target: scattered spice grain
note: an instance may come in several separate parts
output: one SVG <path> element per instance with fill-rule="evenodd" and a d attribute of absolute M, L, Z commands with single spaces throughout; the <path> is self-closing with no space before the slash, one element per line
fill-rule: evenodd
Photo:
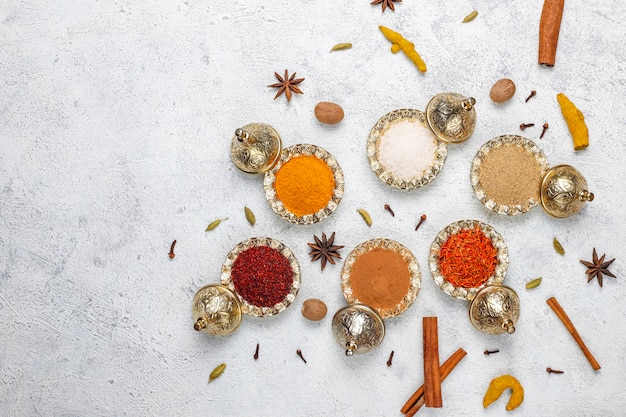
<path fill-rule="evenodd" d="M 549 127 L 549 124 L 548 123 L 544 123 L 543 125 L 543 129 L 540 135 L 540 139 L 542 139 L 546 132 Z"/>
<path fill-rule="evenodd" d="M 562 374 L 565 372 L 560 370 L 555 370 L 549 367 L 547 367 L 546 370 L 548 373 Z"/>
<path fill-rule="evenodd" d="M 439 252 L 439 269 L 446 280 L 456 287 L 475 288 L 486 283 L 494 273 L 498 262 L 497 251 L 489 237 L 488 238 L 478 225 L 473 228 L 462 229 L 448 238 L 441 246 Z"/>
<path fill-rule="evenodd" d="M 170 248 L 170 252 L 168 254 L 169 258 L 172 259 L 175 257 L 174 249 L 177 241 L 175 239 L 172 243 Z"/>
<path fill-rule="evenodd" d="M 499 351 L 499 349 L 496 349 L 492 350 L 486 350 L 485 349 L 484 354 L 488 356 L 488 355 L 496 353 L 500 352 Z"/>
<path fill-rule="evenodd" d="M 255 352 L 253 358 L 256 360 L 258 360 L 259 354 L 259 343 L 257 343 L 256 346 Z"/>
<path fill-rule="evenodd" d="M 293 272 L 288 259 L 277 250 L 268 246 L 253 246 L 240 253 L 234 262 L 231 272 L 231 277 L 237 294 L 251 304 L 258 307 L 271 307 L 280 302 L 290 293 L 293 282 Z"/>
<path fill-rule="evenodd" d="M 385 210 L 389 212 L 392 216 L 393 217 L 395 217 L 395 213 L 394 212 L 391 208 L 389 204 L 385 204 L 384 207 Z"/>
<path fill-rule="evenodd" d="M 533 97 L 536 95 L 536 90 L 532 90 L 529 95 L 525 100 L 525 102 L 527 102 Z"/>
<path fill-rule="evenodd" d="M 504 143 L 499 146 L 495 147 L 483 156 L 478 172 L 478 182 L 488 198 L 494 200 L 497 204 L 509 206 L 521 206 L 522 210 L 527 210 L 540 200 L 540 183 L 544 169 L 538 159 L 530 151 L 519 145 L 512 143 Z"/>
<path fill-rule="evenodd" d="M 296 352 L 296 353 L 302 360 L 306 365 L 307 362 L 305 358 L 304 358 L 301 350 L 299 348 Z"/>
<path fill-rule="evenodd" d="M 288 211 L 298 216 L 313 214 L 326 207 L 333 195 L 335 187 L 335 179 L 332 171 L 326 162 L 315 156 L 309 155 L 295 156 L 283 164 L 276 173 L 275 185 L 276 195 Z"/>
<path fill-rule="evenodd" d="M 520 130 L 522 130 L 522 131 L 529 127 L 533 127 L 534 125 L 534 123 L 521 123 L 520 126 Z"/>

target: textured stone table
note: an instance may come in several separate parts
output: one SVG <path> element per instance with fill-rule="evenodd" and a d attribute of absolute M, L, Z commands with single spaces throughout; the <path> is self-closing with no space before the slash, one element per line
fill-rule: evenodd
<path fill-rule="evenodd" d="M 516 376 L 526 388 L 526 398 L 516 415 L 623 416 L 626 360 L 624 192 L 626 72 L 624 51 L 626 3 L 617 1 L 566 2 L 555 68 L 537 65 L 537 36 L 542 0 L 449 2 L 406 0 L 384 13 L 368 0 L 179 1 L 69 0 L 54 2 L 3 0 L 0 9 L 0 416 L 162 415 L 171 416 L 393 416 L 422 381 L 422 316 L 438 316 L 441 360 L 462 346 L 469 354 L 442 384 L 444 409 L 422 409 L 420 415 L 503 416 L 506 398 L 483 410 L 482 397 L 491 379 L 507 372 Z M 348 359 L 330 335 L 331 315 L 345 304 L 339 282 L 340 264 L 321 267 L 309 261 L 307 243 L 316 235 L 335 231 L 345 259 L 351 249 L 368 238 L 385 237 L 399 241 L 413 251 L 422 269 L 422 288 L 414 305 L 399 317 L 387 320 L 387 336 L 380 347 L 368 354 Z M 229 142 L 236 128 L 251 122 L 269 123 L 279 131 L 286 146 L 313 142 L 335 155 L 347 177 L 343 202 L 331 217 L 313 226 L 294 226 L 276 216 L 265 200 L 261 178 L 241 174 L 229 160 Z M 537 124 L 522 133 L 539 144 L 552 164 L 573 164 L 585 175 L 596 198 L 578 215 L 561 221 L 538 209 L 510 219 L 490 212 L 474 197 L 468 177 L 472 158 L 483 142 L 505 133 L 518 134 L 521 122 Z M 431 95 L 450 90 L 477 98 L 478 125 L 471 140 L 450 148 L 444 169 L 432 184 L 412 192 L 393 190 L 372 174 L 364 148 L 370 128 L 383 114 L 398 108 L 424 108 Z M 302 267 L 302 287 L 293 305 L 278 316 L 264 319 L 246 317 L 237 333 L 221 339 L 194 332 L 189 304 L 198 287 L 219 281 L 222 260 L 236 243 L 253 236 L 272 236 L 292 248 Z M 522 314 L 514 336 L 487 336 L 474 330 L 467 319 L 467 303 L 449 297 L 436 287 L 426 266 L 430 244 L 440 229 L 460 219 L 476 219 L 490 224 L 503 236 L 509 248 L 510 266 L 505 282 L 521 296 Z M 591 137 L 589 149 L 576 152 L 555 98 L 558 91 L 567 94 L 585 114 Z M 556 295 L 603 368 L 594 372 L 545 300 Z M 424 75 L 402 54 L 392 54 L 377 25 L 388 26 L 412 41 L 429 67 Z M 580 259 L 590 259 L 593 248 L 616 260 L 610 268 L 619 278 L 588 283 Z M 274 100 L 274 73 L 287 70 L 305 78 L 302 95 Z M 319 101 L 336 101 L 347 115 L 339 125 L 323 126 L 312 115 Z M 515 80 L 518 91 L 510 102 L 498 106 L 489 100 L 490 85 L 503 76 Z M 303 300 L 314 297 L 326 300 L 330 313 L 322 322 L 308 322 L 299 314 Z M 207 384 L 209 372 L 222 361 L 228 365 L 220 379 Z M 244 205 L 254 210 L 258 223 L 252 228 L 243 217 Z M 355 210 L 367 208 L 375 222 L 369 229 Z M 564 244 L 565 256 L 557 255 L 551 245 L 555 236 Z M 353 49 L 328 53 L 338 42 L 353 42 Z M 525 282 L 542 275 L 541 287 L 526 291 Z M 208 222 L 228 217 L 215 231 L 205 233 Z M 166 256 L 173 239 L 178 239 L 175 260 Z M 480 13 L 472 23 L 460 22 L 474 8 Z M 417 233 L 413 229 L 422 212 L 429 216 Z M 546 374 L 545 367 L 565 370 L 563 375 Z M 395 209 L 395 219 L 382 209 L 386 202 Z M 543 139 L 538 139 L 544 121 L 551 125 Z M 499 354 L 484 356 L 485 348 L 500 348 Z M 309 363 L 305 364 L 295 355 L 300 348 Z M 395 353 L 392 367 L 385 364 L 392 349 Z M 252 359 L 256 344 L 260 344 L 259 360 Z M 524 103 L 531 89 L 538 95 Z"/>

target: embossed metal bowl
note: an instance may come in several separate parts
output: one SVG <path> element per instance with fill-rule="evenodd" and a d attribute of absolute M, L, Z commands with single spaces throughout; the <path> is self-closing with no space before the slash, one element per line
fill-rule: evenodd
<path fill-rule="evenodd" d="M 504 135 L 486 142 L 478 151 L 473 160 L 470 173 L 470 178 L 473 190 L 477 198 L 489 209 L 496 213 L 504 215 L 518 215 L 526 212 L 538 205 L 540 201 L 540 189 L 542 177 L 549 169 L 549 165 L 544 153 L 535 143 L 523 137 L 515 135 Z M 530 181 L 536 181 L 537 186 L 536 191 L 536 195 L 529 196 L 525 201 L 521 201 L 517 204 L 506 204 L 502 201 L 498 201 L 494 196 L 488 194 L 483 185 L 480 178 L 481 168 L 486 157 L 495 149 L 508 144 L 516 147 L 523 152 L 527 152 L 529 156 L 533 157 L 540 166 L 541 171 L 536 178 L 526 178 Z M 494 174 L 498 175 L 507 176 L 506 172 Z M 509 181 L 514 182 L 517 178 L 511 178 Z"/>
<path fill-rule="evenodd" d="M 241 304 L 236 294 L 228 288 L 219 284 L 210 284 L 203 287 L 197 291 L 192 302 L 192 314 L 194 321 L 194 329 L 197 331 L 203 331 L 211 335 L 222 336 L 233 333 L 239 326 L 242 319 Z"/>
<path fill-rule="evenodd" d="M 423 112 L 419 110 L 411 109 L 399 109 L 388 113 L 378 120 L 370 132 L 366 146 L 368 160 L 371 168 L 382 181 L 396 188 L 407 190 L 415 189 L 423 186 L 433 181 L 443 167 L 447 154 L 447 145 L 433 134 L 433 139 L 436 143 L 436 148 L 434 153 L 431 167 L 418 176 L 408 179 L 398 177 L 380 162 L 378 149 L 381 138 L 389 128 L 395 123 L 402 121 L 413 121 L 417 122 L 430 131 Z"/>
<path fill-rule="evenodd" d="M 222 266 L 221 283 L 237 294 L 242 306 L 242 313 L 258 317 L 268 317 L 279 313 L 286 309 L 293 301 L 297 294 L 301 284 L 301 274 L 299 264 L 297 260 L 290 249 L 281 242 L 271 238 L 265 237 L 254 237 L 239 243 L 227 254 Z M 231 275 L 234 264 L 238 256 L 251 247 L 267 246 L 274 249 L 281 253 L 288 261 L 291 267 L 293 280 L 290 291 L 282 301 L 270 307 L 261 307 L 253 305 L 237 293 Z"/>
<path fill-rule="evenodd" d="M 379 238 L 366 241 L 357 246 L 347 257 L 342 268 L 341 275 L 341 285 L 344 296 L 349 304 L 365 304 L 363 300 L 359 300 L 353 293 L 351 278 L 352 269 L 357 259 L 363 254 L 375 249 L 382 249 L 392 251 L 402 256 L 407 265 L 410 277 L 409 288 L 407 292 L 394 308 L 384 308 L 378 309 L 374 308 L 383 319 L 394 317 L 405 311 L 415 300 L 419 292 L 421 284 L 421 274 L 418 262 L 410 250 L 399 243 L 389 239 Z"/>
<path fill-rule="evenodd" d="M 343 172 L 337 161 L 332 155 L 322 148 L 311 144 L 299 144 L 287 148 L 282 151 L 280 159 L 276 165 L 265 174 L 264 181 L 265 196 L 272 209 L 276 213 L 282 218 L 294 224 L 314 224 L 330 216 L 335 210 L 343 197 L 344 187 L 344 177 Z M 335 182 L 333 193 L 326 206 L 314 213 L 300 216 L 293 213 L 286 208 L 283 203 L 277 196 L 275 186 L 276 176 L 281 167 L 291 159 L 300 156 L 313 156 L 325 162 L 332 172 Z"/>
<path fill-rule="evenodd" d="M 467 140 L 473 134 L 476 123 L 476 112 L 474 107 L 476 100 L 472 97 L 467 98 L 461 94 L 452 92 L 438 94 L 431 98 L 426 108 L 426 116 L 428 124 L 435 135 L 441 140 L 447 143 L 461 143 Z"/>
<path fill-rule="evenodd" d="M 489 225 L 476 220 L 462 220 L 449 225 L 438 234 L 431 245 L 429 259 L 429 266 L 431 274 L 436 284 L 447 294 L 453 297 L 471 301 L 480 290 L 485 287 L 491 285 L 500 284 L 504 279 L 509 262 L 508 255 L 508 250 L 502 236 Z M 497 251 L 497 263 L 494 273 L 481 285 L 476 287 L 468 288 L 457 286 L 448 281 L 441 271 L 439 264 L 439 253 L 442 245 L 452 236 L 464 229 L 474 229 L 477 225 L 490 240 Z"/>

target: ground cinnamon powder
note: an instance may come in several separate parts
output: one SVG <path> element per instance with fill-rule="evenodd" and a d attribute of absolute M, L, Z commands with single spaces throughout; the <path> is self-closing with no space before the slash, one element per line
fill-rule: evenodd
<path fill-rule="evenodd" d="M 353 292 L 353 296 L 363 303 L 377 310 L 388 308 L 393 308 L 400 303 L 409 290 L 410 282 L 410 274 L 407 263 L 401 255 L 391 250 L 376 248 L 357 257 L 352 266 L 350 281 Z"/>

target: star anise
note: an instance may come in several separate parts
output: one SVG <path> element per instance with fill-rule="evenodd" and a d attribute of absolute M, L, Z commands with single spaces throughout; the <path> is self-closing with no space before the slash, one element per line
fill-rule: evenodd
<path fill-rule="evenodd" d="M 580 262 L 588 268 L 586 272 L 588 276 L 588 282 L 589 282 L 596 277 L 601 288 L 603 284 L 603 275 L 606 275 L 615 278 L 617 277 L 607 269 L 614 262 L 615 258 L 605 262 L 605 254 L 602 255 L 602 257 L 598 258 L 597 253 L 594 247 L 592 257 L 592 262 L 580 260 Z"/>
<path fill-rule="evenodd" d="M 382 12 L 384 13 L 387 7 L 388 7 L 393 11 L 395 11 L 395 6 L 394 8 L 393 2 L 402 2 L 402 0 L 375 0 L 370 4 L 373 5 L 382 4 Z"/>
<path fill-rule="evenodd" d="M 321 270 L 324 270 L 327 262 L 335 264 L 334 258 L 341 259 L 341 255 L 338 253 L 339 249 L 344 248 L 344 246 L 340 246 L 334 245 L 335 233 L 334 231 L 328 240 L 324 232 L 321 239 L 314 235 L 315 244 L 311 243 L 307 243 L 312 250 L 308 253 L 311 255 L 311 261 L 315 261 L 321 258 Z"/>
<path fill-rule="evenodd" d="M 304 94 L 297 85 L 301 83 L 305 78 L 301 78 L 295 79 L 296 73 L 294 72 L 289 78 L 288 71 L 289 70 L 285 70 L 284 78 L 275 72 L 275 76 L 280 82 L 268 85 L 268 87 L 279 88 L 277 93 L 274 98 L 274 100 L 280 96 L 284 92 L 289 102 L 292 96 L 292 92 L 299 94 Z"/>

